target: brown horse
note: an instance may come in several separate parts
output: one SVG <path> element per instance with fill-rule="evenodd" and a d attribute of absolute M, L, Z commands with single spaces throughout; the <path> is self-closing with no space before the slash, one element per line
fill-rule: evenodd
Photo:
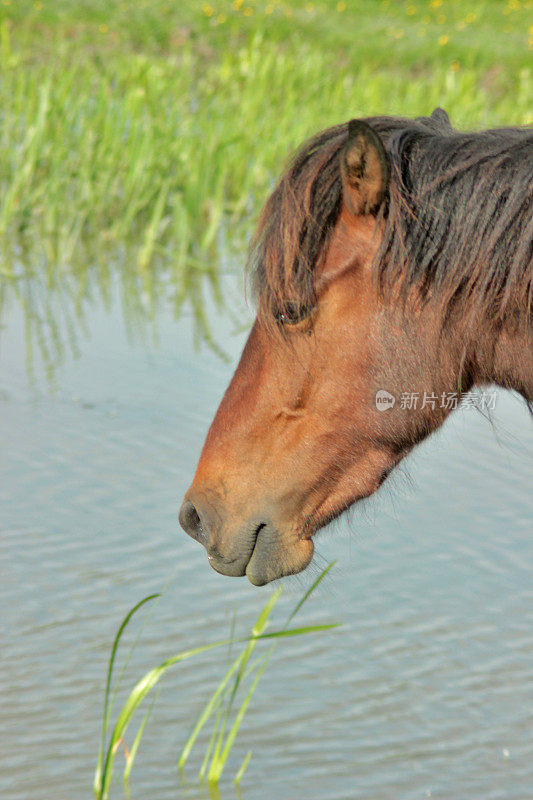
<path fill-rule="evenodd" d="M 531 407 L 533 396 L 533 134 L 525 129 L 505 129 L 466 134 L 453 129 L 445 112 L 438 108 L 429 118 L 409 119 L 380 117 L 357 120 L 326 130 L 304 145 L 286 169 L 262 212 L 249 260 L 258 313 L 239 364 L 209 431 L 192 486 L 188 490 L 179 516 L 183 529 L 206 547 L 211 566 L 223 575 L 247 576 L 256 586 L 304 569 L 313 557 L 313 534 L 356 501 L 375 492 L 399 461 L 444 421 L 462 395 L 474 386 L 493 383 L 520 392 Z"/>

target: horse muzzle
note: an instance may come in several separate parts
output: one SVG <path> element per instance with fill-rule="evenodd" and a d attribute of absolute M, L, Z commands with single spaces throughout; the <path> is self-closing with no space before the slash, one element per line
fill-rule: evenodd
<path fill-rule="evenodd" d="M 282 526 L 276 525 L 269 514 L 256 515 L 239 524 L 234 515 L 228 515 L 218 502 L 209 501 L 198 495 L 193 496 L 191 490 L 187 495 L 180 510 L 179 523 L 186 533 L 205 547 L 210 565 L 220 574 L 237 577 L 246 575 L 252 584 L 260 586 L 287 575 L 299 572 L 307 567 L 313 555 L 314 547 L 311 539 L 282 533 Z"/>

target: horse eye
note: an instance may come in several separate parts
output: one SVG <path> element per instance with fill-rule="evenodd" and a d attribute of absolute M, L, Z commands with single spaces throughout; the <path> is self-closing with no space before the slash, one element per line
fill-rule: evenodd
<path fill-rule="evenodd" d="M 278 322 L 283 325 L 294 325 L 300 322 L 309 316 L 310 310 L 305 306 L 299 306 L 295 303 L 289 303 L 284 307 L 283 311 L 278 312 L 275 316 Z"/>

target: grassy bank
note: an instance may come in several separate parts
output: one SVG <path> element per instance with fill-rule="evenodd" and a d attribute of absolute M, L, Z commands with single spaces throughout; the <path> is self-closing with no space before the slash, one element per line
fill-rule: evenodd
<path fill-rule="evenodd" d="M 531 122 L 533 91 L 529 2 L 464 3 L 434 0 L 428 3 L 267 3 L 117 2 L 50 0 L 8 3 L 4 0 L 2 29 L 0 157 L 0 234 L 5 240 L 24 235 L 48 259 L 67 263 L 85 236 L 106 245 L 136 238 L 138 267 L 145 269 L 166 246 L 178 275 L 187 267 L 205 267 L 216 252 L 222 216 L 239 222 L 255 215 L 288 152 L 315 130 L 359 114 L 386 112 L 413 115 L 430 112 L 436 104 L 444 105 L 457 125 L 470 127 Z"/>
<path fill-rule="evenodd" d="M 242 252 L 258 210 L 289 152 L 314 131 L 354 116 L 376 113 L 423 114 L 442 104 L 456 126 L 469 128 L 532 122 L 533 106 L 531 1 L 488 2 L 449 0 L 394 2 L 255 2 L 248 0 L 117 2 L 113 0 L 4 0 L 0 1 L 0 276 L 6 284 L 24 266 L 25 274 L 45 276 L 48 289 L 72 276 L 74 300 L 79 307 L 94 279 L 105 291 L 115 270 L 152 299 L 162 273 L 170 280 L 176 312 L 188 297 L 201 315 L 204 278 L 207 274 L 215 293 L 221 255 Z"/>

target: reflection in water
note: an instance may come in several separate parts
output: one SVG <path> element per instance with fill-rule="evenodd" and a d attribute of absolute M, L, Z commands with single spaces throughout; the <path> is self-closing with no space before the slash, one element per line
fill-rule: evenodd
<path fill-rule="evenodd" d="M 53 384 L 55 368 L 68 357 L 79 355 L 79 341 L 88 335 L 91 309 L 97 306 L 110 309 L 113 297 L 119 296 L 125 328 L 130 341 L 158 341 L 158 314 L 170 310 L 175 320 L 185 313 L 191 320 L 195 345 L 205 344 L 222 359 L 228 359 L 224 347 L 213 334 L 208 308 L 223 310 L 239 328 L 240 322 L 233 314 L 232 305 L 227 303 L 227 287 L 222 291 L 221 284 L 225 275 L 234 271 L 222 230 L 216 244 L 196 258 L 188 258 L 185 265 L 174 260 L 171 253 L 163 253 L 153 258 L 150 264 L 141 264 L 139 245 L 134 243 L 120 249 L 114 248 L 108 252 L 85 246 L 78 260 L 60 265 L 43 257 L 39 260 L 21 246 L 3 249 L 0 264 L 0 342 L 2 322 L 10 306 L 15 304 L 22 310 L 25 320 L 26 363 L 29 376 L 33 376 L 36 355 L 42 365 L 49 381 Z"/>

